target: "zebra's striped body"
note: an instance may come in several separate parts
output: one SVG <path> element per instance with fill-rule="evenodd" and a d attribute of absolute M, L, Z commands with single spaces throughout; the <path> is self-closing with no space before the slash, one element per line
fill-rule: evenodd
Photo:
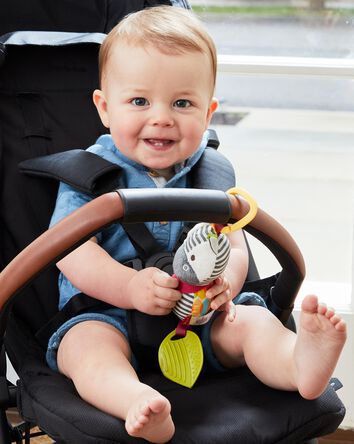
<path fill-rule="evenodd" d="M 202 324 L 208 321 L 211 317 L 210 302 L 205 295 L 207 288 L 209 288 L 214 280 L 223 272 L 227 264 L 230 252 L 230 244 L 226 235 L 222 234 L 217 234 L 212 225 L 205 223 L 199 223 L 188 234 L 184 242 L 176 253 L 173 264 L 174 272 L 181 282 L 180 289 L 182 293 L 182 297 L 177 303 L 173 311 L 182 320 L 191 317 L 189 322 L 191 325 Z M 192 286 L 191 291 L 185 290 Z"/>

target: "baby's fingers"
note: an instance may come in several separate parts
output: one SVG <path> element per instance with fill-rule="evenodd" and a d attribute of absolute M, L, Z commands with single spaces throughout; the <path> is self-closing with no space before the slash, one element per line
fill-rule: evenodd
<path fill-rule="evenodd" d="M 156 273 L 154 273 L 153 277 L 153 281 L 155 285 L 162 287 L 169 288 L 177 288 L 179 284 L 178 279 L 169 275 L 169 274 L 163 271 L 157 269 Z"/>
<path fill-rule="evenodd" d="M 165 309 L 167 312 L 168 313 L 175 307 L 176 303 L 176 301 L 169 300 L 160 298 L 156 298 L 155 300 L 156 306 L 162 309 Z"/>
<path fill-rule="evenodd" d="M 167 288 L 159 286 L 155 286 L 155 294 L 156 298 L 172 302 L 175 304 L 181 297 L 181 293 L 177 290 L 172 288 Z"/>
<path fill-rule="evenodd" d="M 225 310 L 228 314 L 228 316 L 227 317 L 230 322 L 233 322 L 236 316 L 236 308 L 235 304 L 231 301 L 229 301 L 226 305 L 226 310 Z"/>
<path fill-rule="evenodd" d="M 214 310 L 216 310 L 224 304 L 228 302 L 230 300 L 231 296 L 231 294 L 230 289 L 228 289 L 214 297 L 211 302 L 211 308 Z"/>
<path fill-rule="evenodd" d="M 208 289 L 206 293 L 206 297 L 211 300 L 213 299 L 220 294 L 222 294 L 228 287 L 228 282 L 224 279 L 220 277 L 218 277 L 213 283 L 213 285 Z"/>
<path fill-rule="evenodd" d="M 181 294 L 179 291 L 169 288 L 157 287 L 155 291 L 155 298 L 154 303 L 160 310 L 164 310 L 162 314 L 166 314 L 170 313 L 172 309 L 176 306 L 176 302 L 181 298 Z"/>
<path fill-rule="evenodd" d="M 168 298 L 155 296 L 155 300 L 154 301 L 156 309 L 156 314 L 160 315 L 164 315 L 169 314 L 176 305 L 176 302 L 180 299 L 181 295 L 179 292 L 175 291 L 176 294 L 170 294 Z"/>

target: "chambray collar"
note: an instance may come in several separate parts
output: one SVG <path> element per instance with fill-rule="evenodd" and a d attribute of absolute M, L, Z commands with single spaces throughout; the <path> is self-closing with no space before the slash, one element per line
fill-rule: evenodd
<path fill-rule="evenodd" d="M 174 185 L 180 178 L 189 173 L 192 168 L 198 161 L 202 155 L 207 145 L 208 139 L 207 134 L 205 133 L 200 144 L 199 148 L 183 163 L 175 165 L 175 175 L 170 179 L 166 182 L 165 187 L 173 187 Z M 97 143 L 104 145 L 112 151 L 116 157 L 120 159 L 121 162 L 126 164 L 136 169 L 136 170 L 149 172 L 150 169 L 139 163 L 129 158 L 122 153 L 119 148 L 115 147 L 113 140 L 110 135 L 104 135 L 98 139 Z"/>

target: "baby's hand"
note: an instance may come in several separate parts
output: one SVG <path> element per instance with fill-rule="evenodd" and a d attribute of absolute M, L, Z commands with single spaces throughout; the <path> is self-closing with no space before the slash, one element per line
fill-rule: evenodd
<path fill-rule="evenodd" d="M 178 280 L 166 273 L 154 267 L 148 267 L 148 268 L 141 270 L 135 274 L 128 284 L 133 304 L 136 309 L 142 312 L 153 315 L 166 315 L 175 307 L 176 303 L 181 297 L 181 293 L 176 289 L 178 286 Z"/>
<path fill-rule="evenodd" d="M 206 297 L 211 300 L 211 309 L 216 310 L 226 311 L 228 313 L 228 317 L 229 321 L 234 321 L 236 313 L 235 306 L 232 301 L 232 294 L 229 281 L 226 276 L 219 276 L 214 282 L 213 286 L 208 289 L 206 293 Z"/>

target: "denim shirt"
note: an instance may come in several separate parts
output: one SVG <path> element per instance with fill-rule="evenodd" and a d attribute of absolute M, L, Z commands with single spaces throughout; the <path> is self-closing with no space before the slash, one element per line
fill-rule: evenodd
<path fill-rule="evenodd" d="M 156 182 L 149 174 L 149 169 L 123 155 L 115 145 L 110 135 L 104 135 L 99 137 L 95 144 L 86 150 L 100 156 L 109 161 L 118 165 L 122 168 L 122 183 L 124 188 L 157 188 Z M 116 260 L 123 263 L 137 257 L 137 253 L 120 224 L 116 223 L 102 230 L 96 237 L 99 245 Z M 56 205 L 51 219 L 50 227 L 69 214 L 94 198 L 92 195 L 83 193 L 66 184 L 61 182 L 59 187 Z M 183 222 L 174 221 L 172 222 L 147 222 L 146 225 L 157 241 L 161 246 L 161 251 L 172 251 L 183 227 Z M 183 165 L 175 167 L 175 175 L 163 186 L 167 188 L 187 188 L 187 176 L 191 169 L 196 163 L 204 152 L 208 138 L 204 136 L 200 146 L 197 150 Z M 59 309 L 61 309 L 72 296 L 80 292 L 61 272 L 59 278 L 59 290 L 60 294 Z"/>

